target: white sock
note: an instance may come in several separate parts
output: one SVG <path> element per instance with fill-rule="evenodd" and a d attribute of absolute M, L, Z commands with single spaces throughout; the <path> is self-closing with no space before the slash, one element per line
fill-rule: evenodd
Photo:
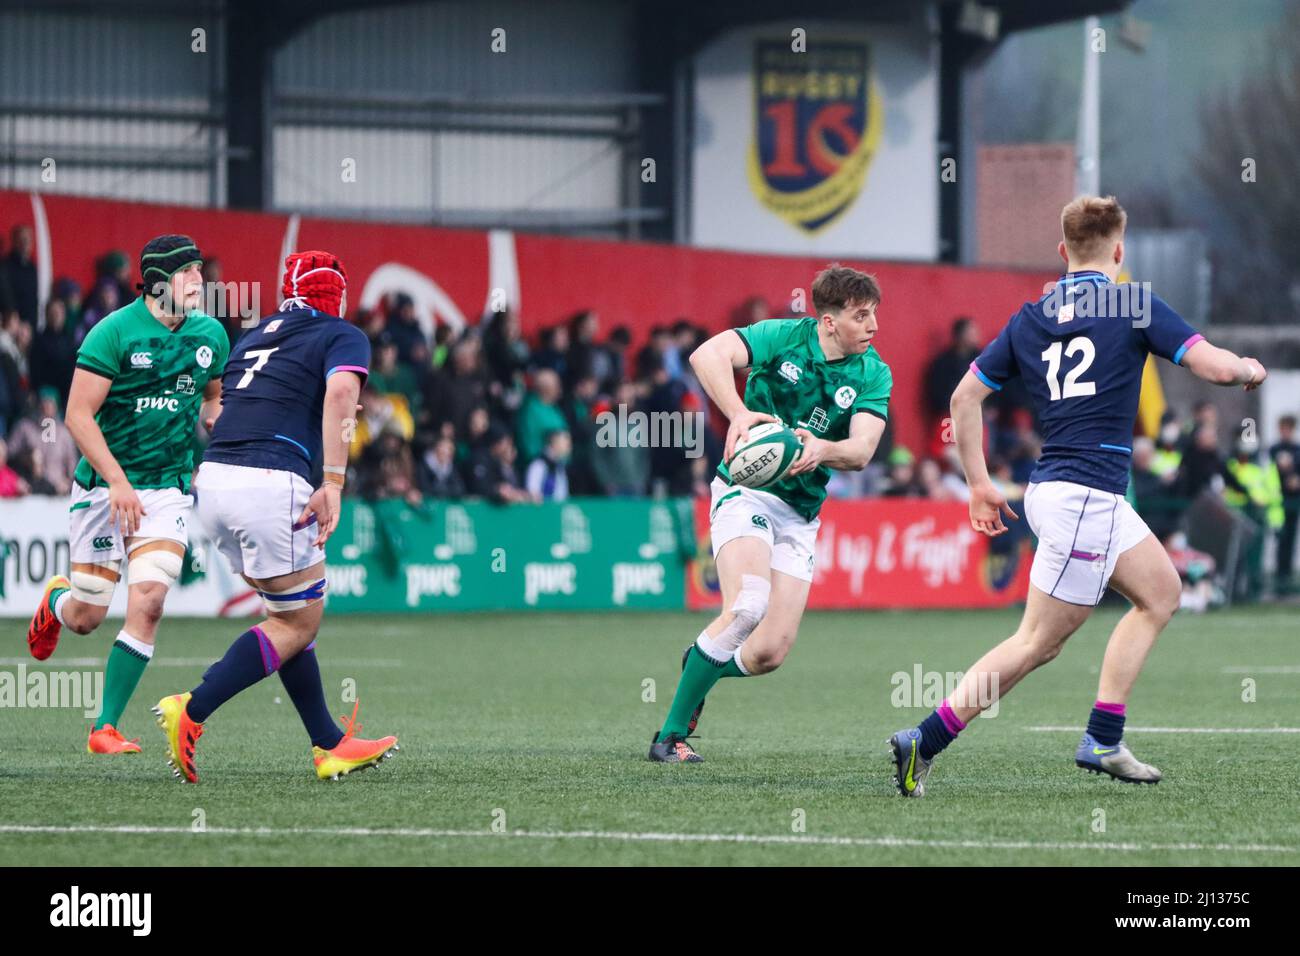
<path fill-rule="evenodd" d="M 718 646 L 717 642 L 708 635 L 707 631 L 703 631 L 697 639 L 696 644 L 704 654 L 718 664 L 725 664 L 732 656 L 732 651 Z"/>
<path fill-rule="evenodd" d="M 154 648 L 154 644 L 147 644 L 131 636 L 124 629 L 118 633 L 115 643 L 123 645 L 126 649 L 131 651 L 146 660 L 150 660 L 153 656 Z"/>
<path fill-rule="evenodd" d="M 65 603 L 71 596 L 71 590 L 66 590 L 54 601 L 53 614 L 62 626 L 68 626 L 63 616 L 63 608 Z"/>
<path fill-rule="evenodd" d="M 737 667 L 744 676 L 752 676 L 744 665 L 740 647 L 734 653 L 733 659 Z"/>

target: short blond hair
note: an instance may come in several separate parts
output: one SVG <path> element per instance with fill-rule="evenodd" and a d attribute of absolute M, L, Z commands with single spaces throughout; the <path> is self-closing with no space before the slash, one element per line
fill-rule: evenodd
<path fill-rule="evenodd" d="M 1072 259 L 1083 262 L 1094 261 L 1103 257 L 1110 251 L 1109 247 L 1122 238 L 1126 226 L 1127 214 L 1114 197 L 1078 196 L 1064 207 L 1061 216 L 1062 233 L 1067 251 Z"/>

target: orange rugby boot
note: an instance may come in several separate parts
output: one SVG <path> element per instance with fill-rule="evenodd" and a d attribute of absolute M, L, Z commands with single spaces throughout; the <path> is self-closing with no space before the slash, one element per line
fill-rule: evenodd
<path fill-rule="evenodd" d="M 137 738 L 128 740 L 111 724 L 107 724 L 103 727 L 98 729 L 92 729 L 88 738 L 87 751 L 92 754 L 132 754 L 142 752 Z"/>
<path fill-rule="evenodd" d="M 353 771 L 375 766 L 399 750 L 396 736 L 391 735 L 375 740 L 363 739 L 354 735 L 362 728 L 355 720 L 360 706 L 357 700 L 351 718 L 342 717 L 346 727 L 344 736 L 334 748 L 328 750 L 315 746 L 311 749 L 318 778 L 323 779 L 337 780 Z"/>
<path fill-rule="evenodd" d="M 29 625 L 27 640 L 29 651 L 36 660 L 47 660 L 56 648 L 61 633 L 61 625 L 49 606 L 49 599 L 52 591 L 58 589 L 71 589 L 71 583 L 67 577 L 58 574 L 48 581 L 41 598 L 40 603 Z"/>

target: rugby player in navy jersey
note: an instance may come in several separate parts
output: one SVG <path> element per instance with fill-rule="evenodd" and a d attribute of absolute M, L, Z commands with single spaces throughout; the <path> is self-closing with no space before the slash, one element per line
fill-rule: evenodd
<path fill-rule="evenodd" d="M 240 635 L 191 692 L 165 697 L 154 710 L 168 740 L 175 775 L 197 783 L 194 748 L 211 713 L 238 693 L 277 671 L 309 734 L 317 776 L 332 779 L 378 763 L 397 749 L 394 735 L 371 741 L 356 736 L 356 706 L 343 731 L 328 712 L 313 643 L 321 622 L 326 585 L 323 546 L 337 526 L 349 447 L 348 431 L 369 366 L 370 348 L 366 334 L 340 317 L 346 309 L 346 275 L 342 264 L 330 252 L 308 251 L 287 257 L 281 309 L 239 337 L 223 377 L 223 404 L 194 484 L 200 517 L 229 563 L 263 598 L 267 618 Z"/>
<path fill-rule="evenodd" d="M 1023 501 L 1027 520 L 1038 540 L 1026 606 L 1019 630 L 970 666 L 952 696 L 916 727 L 890 737 L 898 789 L 906 796 L 922 797 L 933 760 L 974 718 L 1036 668 L 1051 661 L 1090 614 L 1109 585 L 1133 604 L 1111 634 L 1102 662 L 1097 697 L 1075 756 L 1076 766 L 1129 783 L 1158 783 L 1161 771 L 1137 759 L 1123 741 L 1126 703 L 1150 650 L 1179 605 L 1181 580 L 1164 548 L 1125 499 L 1142 374 L 1148 354 L 1157 355 L 1216 385 L 1257 388 L 1268 375 L 1260 362 L 1211 345 L 1162 300 L 1136 284 L 1115 284 L 1123 261 L 1126 214 L 1115 199 L 1084 196 L 1063 207 L 1060 251 L 1068 272 L 1037 302 L 1026 303 L 975 361 L 950 398 L 955 438 L 971 493 L 969 509 L 972 528 L 991 537 L 1006 533 L 1003 516 L 1017 517 L 989 477 L 983 453 L 982 402 L 1016 375 L 1023 379 L 1042 427 L 1043 448 Z"/>

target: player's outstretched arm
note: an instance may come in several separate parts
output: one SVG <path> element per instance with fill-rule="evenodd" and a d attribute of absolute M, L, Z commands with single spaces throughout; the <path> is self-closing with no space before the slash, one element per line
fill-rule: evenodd
<path fill-rule="evenodd" d="M 80 450 L 96 473 L 109 485 L 110 521 L 115 524 L 119 523 L 124 538 L 134 534 L 145 512 L 125 473 L 110 450 L 95 417 L 109 394 L 113 380 L 79 367 L 74 372 L 64 421 Z"/>
<path fill-rule="evenodd" d="M 865 412 L 856 412 L 850 421 L 849 437 L 836 442 L 827 441 L 819 438 L 806 429 L 795 429 L 795 433 L 803 440 L 803 448 L 798 459 L 787 474 L 795 475 L 810 471 L 822 465 L 838 470 L 853 471 L 861 470 L 869 463 L 874 454 L 885 427 L 885 419 Z"/>
<path fill-rule="evenodd" d="M 747 410 L 736 388 L 734 374 L 736 369 L 749 367 L 749 352 L 739 334 L 732 330 L 727 330 L 714 336 L 698 347 L 691 355 L 689 361 L 699 381 L 710 398 L 730 421 L 723 460 L 729 462 L 733 456 L 736 443 L 748 440 L 748 429 L 760 423 L 777 421 L 772 415 Z"/>
<path fill-rule="evenodd" d="M 955 389 L 950 402 L 953 431 L 960 459 L 971 494 L 969 509 L 972 528 L 990 537 L 1002 534 L 1008 530 L 1002 520 L 1003 513 L 1012 518 L 1018 517 L 990 479 L 983 451 L 983 430 L 982 403 L 993 391 L 969 370 Z"/>
<path fill-rule="evenodd" d="M 1214 384 L 1225 386 L 1244 386 L 1247 392 L 1256 388 L 1267 378 L 1267 371 L 1259 361 L 1253 358 L 1239 356 L 1228 350 L 1214 346 L 1202 339 L 1190 346 L 1182 359 L 1181 364 L 1198 377 Z"/>

